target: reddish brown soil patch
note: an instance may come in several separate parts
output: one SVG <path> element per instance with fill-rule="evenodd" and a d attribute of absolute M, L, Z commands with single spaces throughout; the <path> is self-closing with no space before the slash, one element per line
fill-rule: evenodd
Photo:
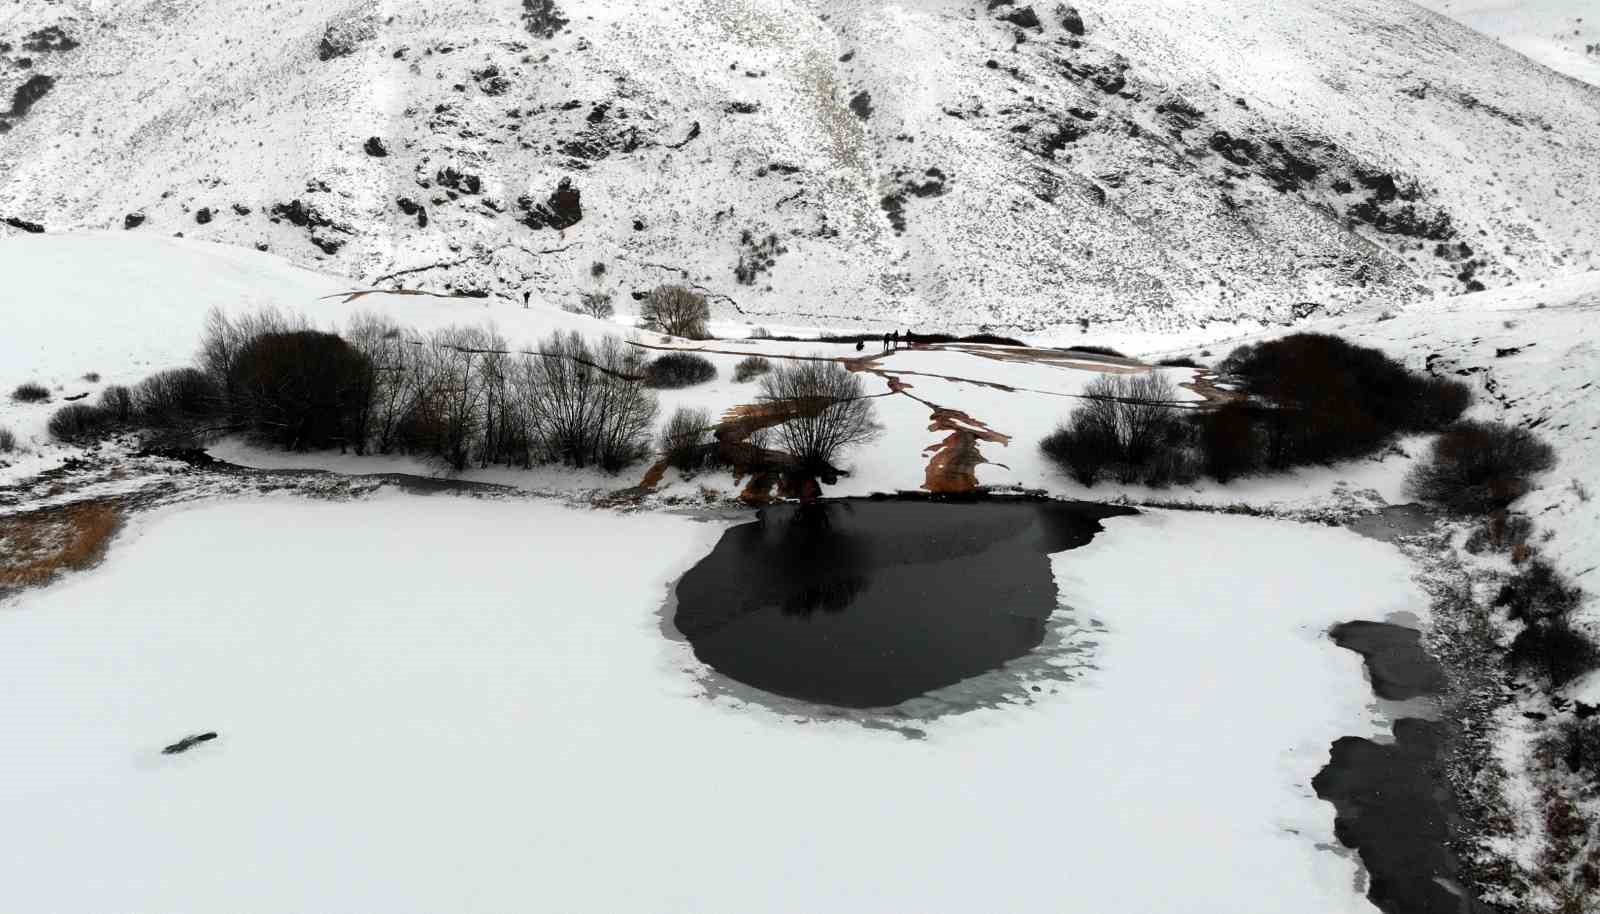
<path fill-rule="evenodd" d="M 1238 391 L 1228 390 L 1215 386 L 1216 375 L 1208 370 L 1200 371 L 1191 381 L 1182 382 L 1178 386 L 1192 391 L 1201 396 L 1206 407 L 1219 406 L 1229 402 L 1246 399 L 1247 395 Z"/>
<path fill-rule="evenodd" d="M 669 465 L 666 460 L 660 460 L 650 466 L 645 475 L 637 487 L 642 490 L 653 490 L 661 481 Z"/>
<path fill-rule="evenodd" d="M 941 407 L 933 407 L 929 431 L 947 430 L 949 434 L 939 443 L 924 453 L 932 452 L 926 468 L 923 488 L 935 493 L 952 493 L 972 491 L 977 487 L 976 466 L 993 462 L 984 458 L 976 442 L 980 440 L 1007 446 L 1011 437 L 996 431 L 962 411 Z"/>

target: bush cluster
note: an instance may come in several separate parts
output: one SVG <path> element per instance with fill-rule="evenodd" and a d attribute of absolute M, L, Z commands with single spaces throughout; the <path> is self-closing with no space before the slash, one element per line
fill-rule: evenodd
<path fill-rule="evenodd" d="M 15 387 L 10 396 L 13 401 L 27 403 L 47 402 L 50 398 L 50 391 L 45 387 L 35 382 L 25 382 Z"/>
<path fill-rule="evenodd" d="M 1492 513 L 1471 533 L 1464 544 L 1467 551 L 1476 555 L 1490 550 L 1499 552 L 1512 551 L 1514 562 L 1516 554 L 1528 549 L 1527 542 L 1533 531 L 1533 523 L 1526 515 L 1514 514 L 1501 510 Z"/>
<path fill-rule="evenodd" d="M 1191 428 L 1172 406 L 1178 398 L 1171 380 L 1156 372 L 1136 375 L 1102 375 L 1084 388 L 1085 402 L 1071 414 L 1067 422 L 1042 441 L 1041 449 L 1083 485 L 1092 485 L 1107 473 L 1122 483 L 1141 481 L 1156 485 L 1193 480 L 1195 475 L 1192 454 L 1187 446 Z"/>
<path fill-rule="evenodd" d="M 1556 736 L 1563 759 L 1570 771 L 1586 775 L 1591 782 L 1600 783 L 1600 715 L 1581 719 L 1574 718 L 1562 722 L 1556 729 Z"/>
<path fill-rule="evenodd" d="M 142 380 L 131 391 L 133 412 L 139 420 L 152 425 L 170 425 L 185 420 L 217 415 L 226 404 L 221 388 L 206 373 L 194 368 L 176 368 L 161 371 Z"/>
<path fill-rule="evenodd" d="M 1207 463 L 1236 469 L 1240 472 L 1327 463 L 1369 455 L 1387 444 L 1397 433 L 1437 431 L 1455 421 L 1471 402 L 1470 391 L 1462 384 L 1414 373 L 1376 349 L 1357 346 L 1327 334 L 1296 334 L 1272 341 L 1238 348 L 1217 366 L 1219 373 L 1242 387 L 1251 397 L 1220 422 L 1225 427 L 1210 435 Z"/>
<path fill-rule="evenodd" d="M 127 387 L 119 385 L 112 385 L 103 390 L 100 400 L 100 408 L 106 412 L 111 420 L 118 423 L 125 423 L 133 419 L 133 400 L 131 391 Z"/>
<path fill-rule="evenodd" d="M 1353 345 L 1328 334 L 1297 334 L 1268 342 L 1239 347 L 1217 369 L 1246 396 L 1211 410 L 1180 411 L 1170 384 L 1157 375 L 1109 376 L 1089 386 L 1086 402 L 1042 445 L 1048 457 L 1086 485 L 1108 473 L 1123 483 L 1139 482 L 1157 486 L 1187 481 L 1202 473 L 1223 482 L 1255 472 L 1331 462 L 1367 455 L 1387 445 L 1397 433 L 1434 431 L 1454 421 L 1471 402 L 1466 386 L 1413 373 L 1377 350 Z"/>
<path fill-rule="evenodd" d="M 687 352 L 675 352 L 663 355 L 648 364 L 645 371 L 645 381 L 648 387 L 663 389 L 678 389 L 710 381 L 716 377 L 716 369 L 712 362 L 703 356 Z"/>
<path fill-rule="evenodd" d="M 747 382 L 770 371 L 773 366 L 770 361 L 764 357 L 752 355 L 740 360 L 735 367 L 735 381 L 741 383 Z"/>
<path fill-rule="evenodd" d="M 9 453 L 14 451 L 16 447 L 16 439 L 14 433 L 8 428 L 0 426 L 0 454 Z"/>
<path fill-rule="evenodd" d="M 1572 625 L 1572 616 L 1584 599 L 1582 590 L 1568 581 L 1552 566 L 1538 558 L 1504 582 L 1492 605 L 1506 610 L 1509 619 L 1522 622 L 1524 627 L 1511 643 L 1507 657 L 1512 666 L 1542 677 L 1555 689 L 1559 689 L 1595 667 L 1600 661 L 1600 650 L 1588 636 Z"/>
<path fill-rule="evenodd" d="M 71 403 L 61 408 L 52 415 L 48 423 L 48 429 L 52 436 L 58 440 L 77 443 L 92 441 L 100 437 L 111 426 L 111 420 L 105 412 L 96 406 L 80 403 Z"/>
<path fill-rule="evenodd" d="M 1555 454 L 1552 448 L 1527 429 L 1486 422 L 1464 421 L 1443 432 L 1433 444 L 1428 459 L 1414 467 L 1407 479 L 1407 489 L 1415 498 L 1435 503 L 1456 514 L 1485 514 L 1501 510 L 1530 489 L 1529 476 L 1551 469 L 1555 464 Z"/>
<path fill-rule="evenodd" d="M 646 455 L 658 405 L 645 384 L 643 356 L 614 336 L 592 345 L 576 332 L 552 334 L 533 352 L 515 352 L 493 328 L 449 327 L 424 334 L 371 314 L 355 316 L 342 336 L 318 331 L 271 311 L 234 319 L 213 311 L 201 347 L 200 362 L 232 421 L 261 438 L 289 448 L 348 447 L 359 453 L 400 453 L 437 458 L 453 468 L 559 462 L 614 471 Z"/>

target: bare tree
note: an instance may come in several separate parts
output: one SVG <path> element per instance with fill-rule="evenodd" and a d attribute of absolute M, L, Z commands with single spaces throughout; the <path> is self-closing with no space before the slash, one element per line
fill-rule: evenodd
<path fill-rule="evenodd" d="M 232 372 L 235 360 L 246 345 L 256 338 L 269 334 L 281 334 L 312 329 L 304 315 L 289 315 L 269 306 L 231 319 L 221 308 L 213 307 L 207 313 L 197 360 L 200 369 L 206 373 L 222 396 L 230 401 L 233 395 Z"/>
<path fill-rule="evenodd" d="M 597 289 L 593 291 L 580 293 L 579 304 L 576 308 L 577 313 L 604 320 L 611 318 L 615 312 L 612 294 L 603 290 Z"/>
<path fill-rule="evenodd" d="M 708 335 L 707 326 L 710 316 L 709 307 L 705 297 L 679 285 L 661 285 L 651 291 L 641 306 L 640 319 L 645 327 L 676 336 L 694 339 L 705 339 Z"/>
<path fill-rule="evenodd" d="M 650 432 L 658 408 L 655 396 L 643 385 L 643 355 L 614 336 L 605 337 L 598 346 L 591 346 L 579 333 L 555 333 L 541 344 L 539 355 L 525 360 L 518 367 L 517 384 L 520 395 L 527 398 L 529 436 L 541 459 L 559 460 L 578 467 L 597 465 L 612 472 L 634 461 L 648 451 Z"/>
<path fill-rule="evenodd" d="M 834 472 L 833 461 L 843 449 L 873 439 L 881 428 L 874 423 L 875 407 L 864 395 L 860 378 L 837 362 L 824 359 L 784 362 L 762 377 L 761 386 L 763 397 L 783 409 L 790 418 L 775 428 L 774 435 L 779 445 L 793 457 L 803 471 L 818 474 Z"/>
<path fill-rule="evenodd" d="M 455 470 L 464 470 L 471 456 L 474 443 L 479 440 L 484 420 L 484 376 L 480 369 L 493 338 L 489 330 L 470 327 L 448 327 L 436 331 L 428 337 L 423 356 L 433 367 L 433 398 L 440 422 L 437 452 Z"/>

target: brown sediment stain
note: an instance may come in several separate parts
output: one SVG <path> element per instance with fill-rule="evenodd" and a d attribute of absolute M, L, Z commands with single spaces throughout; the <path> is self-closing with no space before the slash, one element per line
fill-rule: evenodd
<path fill-rule="evenodd" d="M 0 517 L 0 598 L 27 587 L 43 586 L 65 571 L 81 571 L 93 566 L 104 556 L 109 541 L 121 526 L 123 513 L 115 502 L 108 500 L 93 500 L 8 515 Z"/>
<path fill-rule="evenodd" d="M 993 430 L 985 423 L 964 411 L 942 406 L 911 393 L 913 386 L 897 375 L 879 371 L 874 373 L 885 379 L 892 394 L 906 396 L 930 409 L 929 432 L 947 432 L 945 438 L 924 449 L 922 456 L 927 459 L 923 488 L 930 492 L 945 494 L 969 492 L 977 488 L 976 466 L 984 464 L 1006 466 L 984 458 L 978 444 L 979 440 L 1008 447 L 1012 436 Z"/>
<path fill-rule="evenodd" d="M 1042 364 L 1066 369 L 1110 373 L 1142 373 L 1150 370 L 1151 366 L 1137 359 L 1071 350 L 1047 349 L 1028 347 L 1003 347 L 985 344 L 946 343 L 942 348 L 1002 362 Z"/>
<path fill-rule="evenodd" d="M 1190 381 L 1181 382 L 1178 386 L 1191 391 L 1203 397 L 1203 407 L 1216 407 L 1231 402 L 1247 399 L 1247 395 L 1242 392 L 1221 388 L 1215 385 L 1216 376 L 1214 372 L 1207 369 L 1199 371 Z"/>
<path fill-rule="evenodd" d="M 661 482 L 669 465 L 667 461 L 663 459 L 656 462 L 649 467 L 637 488 L 646 491 L 654 490 Z"/>

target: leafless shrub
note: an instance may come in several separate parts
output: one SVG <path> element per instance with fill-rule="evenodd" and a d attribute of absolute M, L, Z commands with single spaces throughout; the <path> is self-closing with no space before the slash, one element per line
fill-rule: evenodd
<path fill-rule="evenodd" d="M 1571 584 L 1555 567 L 1541 559 L 1536 559 L 1519 572 L 1506 580 L 1493 601 L 1493 606 L 1506 609 L 1509 619 L 1530 622 L 1569 614 L 1580 605 L 1583 593 L 1581 588 Z"/>
<path fill-rule="evenodd" d="M 642 304 L 640 312 L 641 323 L 644 327 L 675 336 L 693 339 L 705 339 L 708 335 L 707 326 L 710 316 L 709 308 L 706 298 L 683 286 L 675 285 L 661 285 L 652 290 Z"/>
<path fill-rule="evenodd" d="M 47 402 L 50 398 L 50 391 L 45 387 L 35 382 L 25 382 L 15 387 L 10 396 L 13 401 L 25 403 L 32 403 Z"/>
<path fill-rule="evenodd" d="M 821 359 L 785 362 L 761 378 L 762 397 L 783 406 L 791 418 L 775 427 L 774 438 L 795 460 L 802 471 L 819 475 L 835 472 L 834 461 L 845 448 L 871 440 L 880 430 L 874 421 L 875 411 L 871 400 L 866 398 L 859 377 L 837 362 Z"/>
<path fill-rule="evenodd" d="M 455 470 L 465 469 L 472 455 L 472 444 L 479 439 L 485 417 L 484 402 L 488 376 L 483 370 L 485 359 L 484 350 L 494 347 L 498 340 L 487 330 L 468 327 L 450 327 L 438 330 L 428 336 L 421 353 L 431 380 L 429 399 L 438 435 L 435 444 L 436 453 Z"/>
<path fill-rule="evenodd" d="M 285 333 L 312 328 L 303 316 L 290 316 L 274 308 L 265 308 L 234 318 L 214 306 L 207 313 L 196 363 L 224 398 L 231 399 L 232 390 L 230 386 L 234 361 L 245 345 L 255 338 L 271 333 Z"/>
<path fill-rule="evenodd" d="M 772 363 L 764 357 L 752 355 L 743 359 L 736 364 L 734 377 L 737 382 L 742 383 L 747 382 L 770 371 L 772 367 Z"/>
<path fill-rule="evenodd" d="M 655 397 L 643 384 L 643 355 L 612 335 L 593 348 L 579 333 L 557 333 L 542 342 L 538 355 L 523 357 L 517 368 L 518 395 L 525 398 L 530 441 L 540 460 L 558 460 L 577 467 L 596 466 L 614 472 L 648 453 L 651 429 L 658 407 Z"/>
<path fill-rule="evenodd" d="M 0 454 L 9 453 L 13 452 L 16 448 L 16 439 L 14 433 L 8 428 L 0 426 Z"/>
<path fill-rule="evenodd" d="M 1600 661 L 1600 651 L 1587 635 L 1574 627 L 1567 616 L 1559 615 L 1527 623 L 1511 644 L 1507 657 L 1512 666 L 1523 669 L 1545 679 L 1552 689 L 1560 689 L 1580 676 L 1594 669 Z"/>
<path fill-rule="evenodd" d="M 658 389 L 678 389 L 710 381 L 716 377 L 716 368 L 711 361 L 697 354 L 685 352 L 676 352 L 662 355 L 649 363 L 645 369 L 646 385 Z"/>
<path fill-rule="evenodd" d="M 1533 523 L 1526 515 L 1497 511 L 1488 516 L 1466 539 L 1465 548 L 1469 553 L 1479 554 L 1487 550 L 1505 551 L 1513 550 L 1526 544 L 1533 531 Z"/>
<path fill-rule="evenodd" d="M 1429 458 L 1412 469 L 1407 479 L 1407 489 L 1415 498 L 1440 504 L 1450 511 L 1461 514 L 1484 514 L 1504 508 L 1531 488 L 1529 477 L 1555 466 L 1555 454 L 1552 448 L 1526 429 L 1485 422 L 1463 421 L 1448 429 L 1434 442 Z"/>
<path fill-rule="evenodd" d="M 714 452 L 710 413 L 704 408 L 680 407 L 670 417 L 659 439 L 659 449 L 667 463 L 683 472 L 691 472 L 704 466 L 709 462 Z"/>
<path fill-rule="evenodd" d="M 134 410 L 134 404 L 132 394 L 127 387 L 120 385 L 112 385 L 103 390 L 100 399 L 100 407 L 115 421 L 121 423 L 129 422 L 133 418 Z"/>
<path fill-rule="evenodd" d="M 98 438 L 106 432 L 112 424 L 105 412 L 96 406 L 80 403 L 70 403 L 58 410 L 49 420 L 48 427 L 52 436 L 61 441 L 77 443 L 85 443 Z"/>
<path fill-rule="evenodd" d="M 613 302 L 613 297 L 610 293 L 602 291 L 580 293 L 578 305 L 574 307 L 574 313 L 582 314 L 599 319 L 610 319 L 615 313 Z"/>
<path fill-rule="evenodd" d="M 178 368 L 159 372 L 144 379 L 133 390 L 134 409 L 139 418 L 151 424 L 163 424 L 186 418 L 193 418 L 216 414 L 226 406 L 226 401 L 211 377 L 199 370 L 192 368 Z"/>

